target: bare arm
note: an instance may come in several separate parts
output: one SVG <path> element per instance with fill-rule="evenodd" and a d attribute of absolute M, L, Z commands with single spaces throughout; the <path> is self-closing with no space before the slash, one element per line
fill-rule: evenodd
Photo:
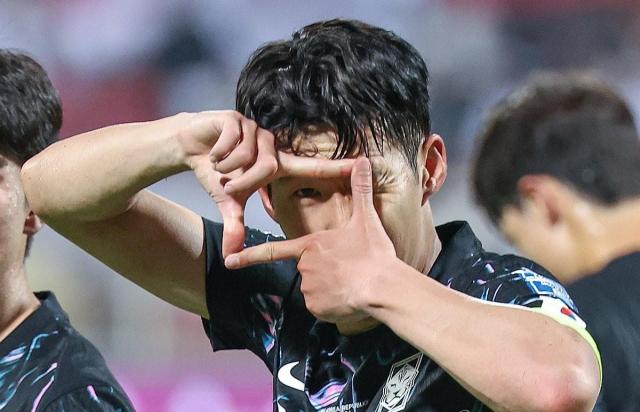
<path fill-rule="evenodd" d="M 203 229 L 199 216 L 184 208 L 142 189 L 154 182 L 189 168 L 187 156 L 178 139 L 179 134 L 195 116 L 187 113 L 152 122 L 112 126 L 87 133 L 58 142 L 25 164 L 22 174 L 26 193 L 32 209 L 57 231 L 120 273 L 151 292 L 175 305 L 207 317 L 204 293 Z"/>
<path fill-rule="evenodd" d="M 169 303 L 208 318 L 205 294 L 205 266 L 203 225 L 200 216 L 185 208 L 143 189 L 161 179 L 186 170 L 193 170 L 202 186 L 218 206 L 224 221 L 223 254 L 240 251 L 244 241 L 244 208 L 247 198 L 256 190 L 278 176 L 293 173 L 315 177 L 341 176 L 350 172 L 352 160 L 327 160 L 307 158 L 276 152 L 273 135 L 252 121 L 233 111 L 186 113 L 151 122 L 113 126 L 82 134 L 56 143 L 26 163 L 21 172 L 30 207 L 58 232 L 121 274 Z M 231 178 L 233 193 L 224 185 Z"/>
<path fill-rule="evenodd" d="M 509 305 L 484 302 L 448 288 L 424 276 L 401 262 L 393 262 L 389 268 L 394 277 L 380 276 L 378 282 L 373 282 L 368 309 L 370 314 L 390 327 L 395 333 L 430 356 L 472 394 L 495 411 L 591 411 L 599 389 L 599 366 L 593 350 L 585 339 L 572 329 L 543 314 Z"/>

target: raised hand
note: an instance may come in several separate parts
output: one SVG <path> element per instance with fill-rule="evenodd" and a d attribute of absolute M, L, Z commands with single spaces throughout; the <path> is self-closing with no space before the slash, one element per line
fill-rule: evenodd
<path fill-rule="evenodd" d="M 304 295 L 307 308 L 318 318 L 330 322 L 359 320 L 368 316 L 366 312 L 368 285 L 376 280 L 377 276 L 383 275 L 388 263 L 398 262 L 394 247 L 385 231 L 374 206 L 373 197 L 371 165 L 367 158 L 358 158 L 351 172 L 351 185 L 353 209 L 351 219 L 344 227 L 310 234 L 296 239 L 265 243 L 228 256 L 225 261 L 227 267 L 235 269 L 255 264 L 284 259 L 298 259 L 298 268 L 302 277 L 301 290 Z"/>
<path fill-rule="evenodd" d="M 200 183 L 216 203 L 223 218 L 224 226 L 222 251 L 224 256 L 242 250 L 245 237 L 244 216 L 245 205 L 252 193 L 276 179 L 286 175 L 293 175 L 319 178 L 349 175 L 354 159 L 332 160 L 297 156 L 275 150 L 275 138 L 272 133 L 258 126 L 256 122 L 247 118 L 235 111 L 211 111 L 196 114 L 180 134 L 181 145 L 191 168 L 195 173 Z"/>

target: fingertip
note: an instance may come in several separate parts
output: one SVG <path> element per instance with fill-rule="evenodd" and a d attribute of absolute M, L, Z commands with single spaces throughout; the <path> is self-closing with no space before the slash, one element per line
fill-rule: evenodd
<path fill-rule="evenodd" d="M 225 258 L 224 265 L 229 269 L 235 269 L 239 267 L 240 261 L 239 257 L 235 254 L 231 254 Z"/>
<path fill-rule="evenodd" d="M 358 170 L 363 172 L 367 172 L 367 173 L 371 171 L 371 165 L 370 161 L 367 157 L 361 156 L 359 156 L 355 161 L 354 168 L 357 168 Z"/>
<path fill-rule="evenodd" d="M 372 171 L 371 164 L 369 159 L 365 157 L 358 157 L 356 160 L 352 170 L 352 184 L 364 185 L 367 186 L 371 185 L 372 175 Z"/>
<path fill-rule="evenodd" d="M 244 228 L 237 230 L 229 230 L 227 227 L 223 234 L 222 247 L 223 257 L 227 257 L 242 251 L 244 248 Z"/>

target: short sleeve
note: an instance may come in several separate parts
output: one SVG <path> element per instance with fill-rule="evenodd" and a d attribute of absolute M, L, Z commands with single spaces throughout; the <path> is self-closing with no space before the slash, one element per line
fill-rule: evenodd
<path fill-rule="evenodd" d="M 61 412 L 76 411 L 99 412 L 131 412 L 135 410 L 126 397 L 120 390 L 110 386 L 96 386 L 89 385 L 67 393 L 63 395 L 51 402 L 42 409 L 43 412 Z"/>
<path fill-rule="evenodd" d="M 560 323 L 573 329 L 586 340 L 593 349 L 600 365 L 600 369 L 602 372 L 600 353 L 594 340 L 587 330 L 587 325 L 581 318 L 573 301 L 564 287 L 550 274 L 540 266 L 521 258 L 511 257 L 505 257 L 503 262 L 487 262 L 483 268 L 484 273 L 473 282 L 467 294 L 483 300 L 499 303 L 516 305 L 527 308 L 550 317 Z"/>
<path fill-rule="evenodd" d="M 272 355 L 282 310 L 295 284 L 297 274 L 296 261 L 284 261 L 258 265 L 238 270 L 230 270 L 225 267 L 221 251 L 223 225 L 203 218 L 205 235 L 206 265 L 206 297 L 210 320 L 203 319 L 203 324 L 214 351 L 229 349 L 248 349 L 260 357 L 268 366 L 272 367 L 273 361 Z M 282 239 L 248 227 L 245 248 L 271 241 L 277 241 Z"/>

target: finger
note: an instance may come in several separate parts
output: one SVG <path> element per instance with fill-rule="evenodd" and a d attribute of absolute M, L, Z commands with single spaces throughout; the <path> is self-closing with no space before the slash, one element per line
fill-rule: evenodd
<path fill-rule="evenodd" d="M 214 165 L 214 169 L 221 173 L 228 173 L 239 168 L 244 167 L 248 168 L 256 162 L 256 137 L 258 126 L 253 120 L 245 120 L 241 122 L 242 134 L 241 140 L 230 152 L 224 159 L 220 160 Z"/>
<path fill-rule="evenodd" d="M 278 152 L 279 164 L 279 169 L 278 176 L 299 176 L 304 177 L 327 178 L 334 177 L 349 176 L 356 159 L 343 159 L 335 160 L 320 158 L 305 157 L 283 152 Z"/>
<path fill-rule="evenodd" d="M 259 128 L 257 138 L 257 144 L 258 152 L 256 162 L 246 171 L 226 184 L 224 188 L 225 192 L 230 194 L 245 191 L 250 192 L 254 192 L 259 188 L 271 182 L 276 175 L 278 170 L 278 162 L 274 144 L 275 137 L 269 131 Z"/>
<path fill-rule="evenodd" d="M 222 126 L 222 130 L 216 142 L 210 151 L 209 156 L 212 162 L 217 162 L 223 160 L 237 145 L 242 138 L 242 131 L 241 118 L 233 115 L 229 115 L 225 119 Z"/>
<path fill-rule="evenodd" d="M 356 160 L 351 173 L 351 185 L 353 208 L 353 215 L 376 213 L 373 201 L 372 173 L 371 164 L 368 158 L 364 157 L 359 157 Z"/>
<path fill-rule="evenodd" d="M 308 236 L 304 236 L 296 239 L 280 241 L 268 242 L 252 247 L 243 250 L 239 252 L 226 257 L 225 262 L 225 266 L 230 269 L 237 269 L 257 264 L 270 262 L 287 259 L 299 259 L 304 251 L 306 244 L 308 240 Z"/>
<path fill-rule="evenodd" d="M 244 246 L 245 237 L 244 214 L 244 202 L 230 197 L 218 203 L 218 207 L 223 219 L 223 228 L 222 251 L 223 257 L 242 251 Z"/>

